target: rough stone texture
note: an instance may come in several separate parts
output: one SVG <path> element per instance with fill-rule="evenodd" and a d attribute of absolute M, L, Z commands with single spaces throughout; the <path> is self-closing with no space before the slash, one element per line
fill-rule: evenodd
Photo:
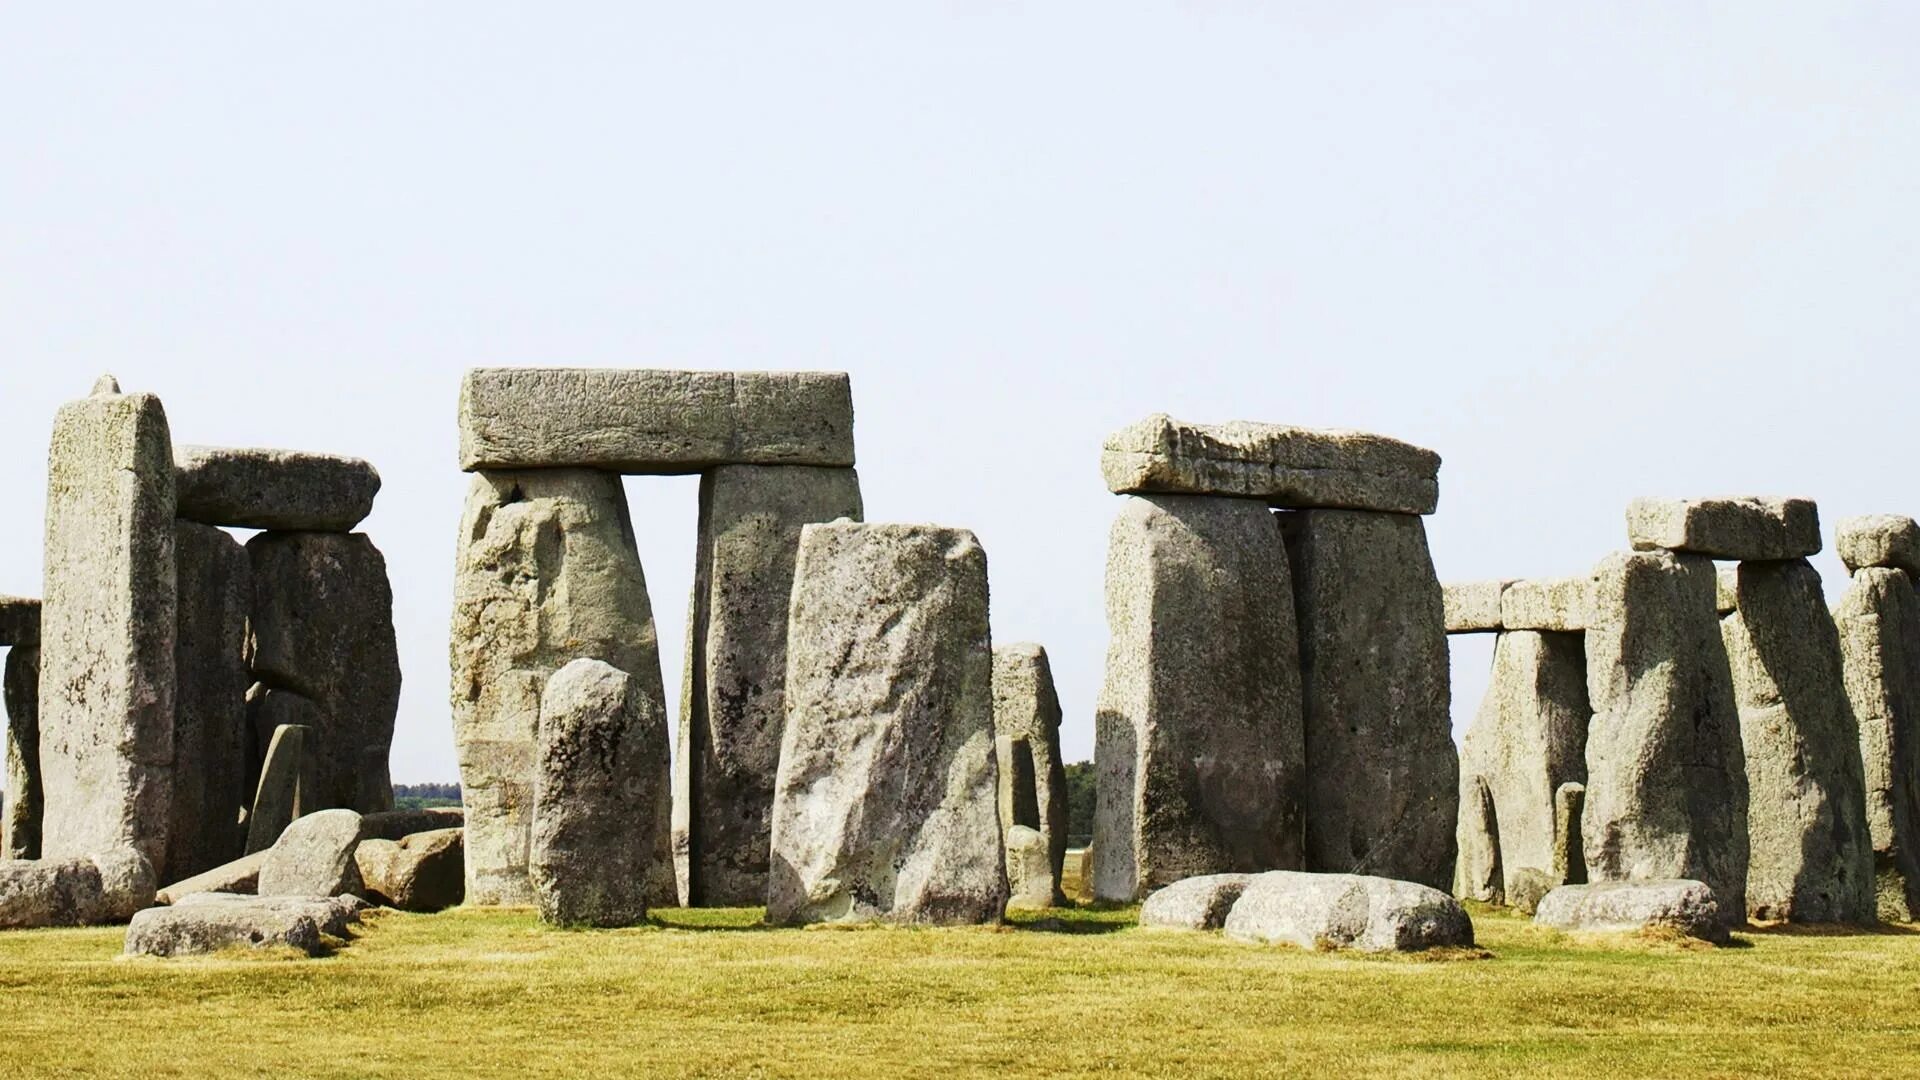
<path fill-rule="evenodd" d="M 1456 866 L 1453 892 L 1458 896 L 1490 904 L 1505 904 L 1505 873 L 1502 863 L 1497 810 L 1489 780 L 1482 775 L 1463 775 L 1459 816 L 1456 828 Z"/>
<path fill-rule="evenodd" d="M 1627 933 L 1645 930 L 1668 930 L 1720 944 L 1728 941 L 1727 919 L 1708 885 L 1692 880 L 1650 880 L 1560 886 L 1541 899 L 1534 916 L 1535 925 L 1576 932 Z"/>
<path fill-rule="evenodd" d="M 436 808 L 400 809 L 363 815 L 361 826 L 362 838 L 396 841 L 415 834 L 463 828 L 465 812 L 459 807 Z"/>
<path fill-rule="evenodd" d="M 123 846 L 91 857 L 56 859 L 0 861 L 0 930 L 108 924 L 125 921 L 154 901 L 155 879 L 150 863 L 135 850 Z"/>
<path fill-rule="evenodd" d="M 361 815 L 348 809 L 325 809 L 299 818 L 286 829 L 268 852 L 258 876 L 258 894 L 264 896 L 334 896 L 362 892 L 363 886 L 354 855 L 361 838 Z"/>
<path fill-rule="evenodd" d="M 786 723 L 775 793 L 767 919 L 777 925 L 827 922 L 994 923 L 1000 919 L 1009 896 L 996 796 L 986 555 L 969 531 L 925 525 L 869 525 L 838 521 L 803 528 L 791 610 Z"/>
<path fill-rule="evenodd" d="M 701 479 L 698 541 L 675 769 L 675 849 L 690 906 L 758 906 L 766 899 L 772 797 L 784 720 L 787 618 L 801 527 L 810 523 L 862 517 L 858 477 L 853 469 L 785 466 L 726 466 L 707 472 Z"/>
<path fill-rule="evenodd" d="M 1685 878 L 1705 882 L 1720 900 L 1724 918 L 1744 922 L 1749 852 L 1746 773 L 1732 679 L 1714 605 L 1716 578 L 1713 562 L 1703 556 L 1657 551 L 1612 554 L 1597 566 L 1586 646 L 1589 697 L 1595 713 L 1588 730 L 1586 787 L 1582 817 L 1583 850 L 1589 877 L 1594 882 Z"/>
<path fill-rule="evenodd" d="M 164 870 L 172 790 L 175 640 L 174 469 L 166 415 L 157 396 L 104 393 L 62 406 L 55 420 L 49 456 L 40 717 L 43 806 L 42 856 L 61 859 L 129 844 Z"/>
<path fill-rule="evenodd" d="M 304 726 L 287 724 L 277 728 L 269 745 L 248 819 L 245 851 L 249 854 L 264 851 L 273 846 L 285 830 L 302 813 L 302 778 L 306 770 L 305 739 L 310 729 Z"/>
<path fill-rule="evenodd" d="M 1557 632 L 1585 631 L 1590 581 L 1585 577 L 1515 581 L 1500 596 L 1500 620 L 1506 629 Z"/>
<path fill-rule="evenodd" d="M 1555 825 L 1556 831 L 1551 879 L 1563 883 L 1586 883 L 1588 876 L 1582 836 L 1582 818 L 1585 796 L 1584 783 L 1564 782 L 1556 791 L 1554 802 Z"/>
<path fill-rule="evenodd" d="M 369 899 L 404 911 L 434 912 L 460 904 L 464 898 L 465 882 L 462 829 L 453 828 L 407 835 L 398 840 L 363 839 L 355 850 L 355 861 Z"/>
<path fill-rule="evenodd" d="M 346 940 L 364 904 L 355 897 L 316 897 L 232 895 L 218 892 L 195 894 L 170 907 L 159 907 L 140 912 L 130 923 L 124 946 L 124 955 L 166 957 L 208 954 L 231 948 L 292 948 L 316 957 L 328 951 L 329 940 Z"/>
<path fill-rule="evenodd" d="M 1853 573 L 1853 583 L 1834 612 L 1842 653 L 1846 691 L 1857 722 L 1864 775 L 1866 818 L 1874 852 L 1879 918 L 1899 922 L 1920 920 L 1920 831 L 1920 601 L 1906 572 L 1866 566 Z"/>
<path fill-rule="evenodd" d="M 1804 922 L 1871 922 L 1874 910 L 1873 851 L 1866 819 L 1859 732 L 1844 686 L 1838 632 L 1826 606 L 1819 574 L 1804 560 L 1739 564 L 1737 612 L 1721 623 L 1738 707 L 1748 786 L 1749 868 L 1746 893 L 1746 912 L 1756 919 Z"/>
<path fill-rule="evenodd" d="M 1068 838 L 1068 790 L 1059 734 L 1062 713 L 1045 649 L 1035 643 L 1016 643 L 993 648 L 994 723 L 1000 818 L 1004 830 L 1023 825 L 1039 832 L 1053 884 L 1053 903 L 1065 903 L 1060 887 Z M 1023 890 L 1009 842 L 1009 881 L 1016 894 Z"/>
<path fill-rule="evenodd" d="M 38 599 L 0 595 L 0 646 L 36 646 L 40 640 L 42 602 Z"/>
<path fill-rule="evenodd" d="M 1631 546 L 1637 550 L 1665 549 L 1729 560 L 1785 560 L 1815 555 L 1823 548 L 1816 505 L 1812 500 L 1789 498 L 1733 497 L 1704 499 L 1637 498 L 1628 506 L 1627 519 Z"/>
<path fill-rule="evenodd" d="M 262 850 L 160 889 L 155 896 L 155 902 L 162 905 L 173 904 L 188 896 L 205 893 L 250 894 L 257 893 L 260 870 L 269 852 Z"/>
<path fill-rule="evenodd" d="M 38 691 L 40 660 L 38 645 L 13 645 L 8 651 L 4 669 L 4 698 L 6 718 L 4 815 L 0 815 L 0 859 L 34 859 L 40 856 L 43 804 L 43 793 L 40 769 Z"/>
<path fill-rule="evenodd" d="M 1450 583 L 1443 585 L 1443 603 L 1447 634 L 1494 632 L 1503 630 L 1501 597 L 1512 582 L 1505 580 Z"/>
<path fill-rule="evenodd" d="M 1109 644 L 1096 724 L 1095 894 L 1102 899 L 1128 903 L 1157 888 L 1198 875 L 1300 867 L 1303 859 L 1303 792 L 1307 781 L 1301 727 L 1301 691 L 1289 565 L 1279 529 L 1265 505 L 1248 499 L 1183 495 L 1126 497 L 1111 529 L 1105 582 Z M 1438 587 L 1434 588 L 1436 628 L 1438 632 Z"/>
<path fill-rule="evenodd" d="M 596 659 L 578 659 L 569 663 L 548 679 L 540 717 L 529 869 L 533 892 L 543 920 L 560 925 L 629 926 L 646 920 L 648 906 L 674 894 L 670 841 L 671 800 L 666 709 L 659 683 L 624 672 Z"/>
<path fill-rule="evenodd" d="M 1248 883 L 1224 922 L 1227 937 L 1250 942 L 1291 944 L 1306 949 L 1349 949 L 1362 952 L 1415 951 L 1444 946 L 1471 946 L 1474 941 L 1471 920 L 1457 901 L 1439 890 L 1415 883 L 1362 875 L 1283 872 L 1258 874 Z"/>
<path fill-rule="evenodd" d="M 249 561 L 242 545 L 220 528 L 183 521 L 177 524 L 175 543 L 178 589 L 175 665 L 176 693 L 172 818 L 166 867 L 172 878 L 185 878 L 231 861 L 244 853 L 246 837 L 241 815 L 254 793 L 248 766 L 250 738 L 246 698 L 251 681 L 247 660 L 249 611 L 253 600 Z"/>
<path fill-rule="evenodd" d="M 1200 876 L 1173 883 L 1152 893 L 1141 906 L 1138 920 L 1140 927 L 1194 930 L 1217 930 L 1222 928 L 1230 910 L 1254 877 L 1248 874 L 1221 874 Z"/>
<path fill-rule="evenodd" d="M 1272 505 L 1293 508 L 1339 508 L 1417 514 L 1431 514 L 1437 506 L 1439 455 L 1396 440 L 1366 433 L 1244 422 L 1210 425 L 1189 423 L 1158 414 L 1109 435 L 1102 451 L 1102 472 L 1110 491 L 1117 493 L 1210 495 L 1260 499 Z"/>
<path fill-rule="evenodd" d="M 257 678 L 271 687 L 293 690 L 319 705 L 320 726 L 309 733 L 306 746 L 313 789 L 302 793 L 306 808 L 347 808 L 368 814 L 393 806 L 388 761 L 402 683 L 393 620 L 393 596 L 383 556 L 364 534 L 266 532 L 257 535 L 245 545 L 253 568 L 254 596 L 252 631 L 255 641 L 253 668 Z"/>
<path fill-rule="evenodd" d="M 1717 569 L 1715 583 L 1715 605 L 1716 613 L 1723 616 L 1730 614 L 1737 610 L 1737 599 L 1738 581 L 1737 566 L 1725 566 Z"/>
<path fill-rule="evenodd" d="M 561 467 L 591 467 L 619 473 L 667 474 L 699 472 L 714 466 L 735 464 L 849 466 L 854 464 L 852 398 L 847 374 L 830 372 L 696 372 L 644 369 L 547 369 L 476 369 L 466 373 L 459 404 L 461 467 L 467 471 Z"/>
<path fill-rule="evenodd" d="M 364 460 L 344 456 L 273 449 L 184 446 L 176 447 L 178 517 L 210 525 L 289 531 L 350 532 L 370 513 L 382 480 L 373 466 Z"/>
<path fill-rule="evenodd" d="M 1008 910 L 1035 910 L 1054 906 L 1058 893 L 1058 877 L 1053 871 L 1045 838 L 1039 831 L 1026 826 L 1016 825 L 1005 830 L 1004 839 L 1007 878 L 1010 892 Z"/>
<path fill-rule="evenodd" d="M 478 475 L 471 482 L 460 534 L 451 635 L 453 720 L 466 812 L 467 903 L 480 905 L 534 903 L 527 867 L 533 797 L 535 745 L 542 691 L 550 675 L 573 659 L 591 656 L 660 686 L 660 662 L 652 612 L 619 477 L 604 472 L 559 469 Z"/>
<path fill-rule="evenodd" d="M 1893 515 L 1868 515 L 1842 519 L 1836 528 L 1837 553 L 1850 574 L 1869 567 L 1903 570 L 1910 579 L 1920 578 L 1920 525 L 1913 518 Z"/>
<path fill-rule="evenodd" d="M 1536 910 L 1541 899 L 1562 883 L 1553 879 L 1547 871 L 1531 867 L 1524 867 L 1507 874 L 1506 902 L 1515 912 L 1531 916 Z"/>
<path fill-rule="evenodd" d="M 1555 796 L 1562 784 L 1584 782 L 1586 730 L 1591 714 L 1587 696 L 1584 642 L 1578 634 L 1509 630 L 1497 639 L 1489 691 L 1460 745 L 1460 804 L 1477 812 L 1460 814 L 1459 847 L 1462 880 L 1455 884 L 1461 896 L 1488 901 L 1486 839 L 1498 844 L 1494 865 L 1500 868 L 1499 890 L 1513 904 L 1518 876 L 1532 873 L 1559 885 L 1563 879 L 1554 876 L 1559 838 Z M 1477 819 L 1487 812 L 1482 800 L 1491 800 L 1492 828 Z"/>
<path fill-rule="evenodd" d="M 1459 764 L 1451 732 L 1449 665 L 1441 591 L 1430 557 L 1423 522 L 1412 516 L 1325 510 L 1282 515 L 1298 616 L 1303 693 L 1307 788 L 1305 809 L 1307 869 L 1330 872 L 1368 872 L 1446 889 L 1454 877 Z"/>

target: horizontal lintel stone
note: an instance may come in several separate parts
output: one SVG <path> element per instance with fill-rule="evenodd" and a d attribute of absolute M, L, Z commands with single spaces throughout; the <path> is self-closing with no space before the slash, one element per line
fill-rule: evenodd
<path fill-rule="evenodd" d="M 1585 630 L 1591 583 L 1587 576 L 1515 581 L 1500 596 L 1501 621 L 1505 629 L 1556 632 L 1577 632 Z"/>
<path fill-rule="evenodd" d="M 1446 633 L 1453 634 L 1498 632 L 1505 628 L 1502 618 L 1502 599 L 1504 592 L 1514 583 L 1507 580 L 1486 580 L 1444 584 L 1443 591 Z"/>
<path fill-rule="evenodd" d="M 1808 557 L 1820 552 L 1822 545 L 1816 502 L 1807 499 L 1748 497 L 1696 499 L 1637 498 L 1630 504 L 1627 514 L 1630 541 L 1635 550 L 1665 549 L 1727 560 L 1777 561 Z"/>
<path fill-rule="evenodd" d="M 1249 422 L 1194 424 L 1158 414 L 1109 435 L 1102 450 L 1102 472 L 1110 491 L 1119 494 L 1198 494 L 1261 499 L 1276 507 L 1295 509 L 1332 508 L 1429 515 L 1437 508 L 1440 456 L 1432 452 L 1382 435 Z"/>
<path fill-rule="evenodd" d="M 1868 515 L 1842 519 L 1837 526 L 1837 553 L 1850 573 L 1865 567 L 1880 567 L 1903 570 L 1914 580 L 1920 581 L 1920 525 L 1913 518 L 1894 515 Z"/>
<path fill-rule="evenodd" d="M 276 449 L 181 446 L 175 448 L 178 517 L 207 525 L 289 531 L 351 532 L 371 511 L 382 481 L 376 469 L 366 460 L 346 456 Z"/>

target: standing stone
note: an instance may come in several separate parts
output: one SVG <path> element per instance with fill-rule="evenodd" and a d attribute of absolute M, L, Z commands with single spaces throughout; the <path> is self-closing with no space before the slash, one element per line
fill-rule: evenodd
<path fill-rule="evenodd" d="M 657 637 L 620 478 L 597 470 L 550 470 L 478 474 L 471 484 L 460 533 L 451 639 L 453 720 L 466 812 L 467 903 L 482 905 L 534 903 L 528 874 L 537 734 L 542 693 L 549 676 L 574 658 L 595 657 L 658 688 L 661 684 Z"/>
<path fill-rule="evenodd" d="M 253 793 L 248 770 L 249 738 L 246 696 L 251 680 L 246 656 L 252 589 L 248 556 L 240 543 L 218 527 L 178 522 L 175 541 L 178 589 L 175 665 L 176 685 L 173 817 L 166 865 L 170 879 L 186 878 L 234 860 L 244 853 L 245 835 L 240 821 Z"/>
<path fill-rule="evenodd" d="M 1747 912 L 1756 919 L 1804 922 L 1872 922 L 1874 906 L 1872 847 L 1865 816 L 1865 790 L 1858 729 L 1844 686 L 1838 634 L 1825 604 L 1819 573 L 1803 559 L 1779 562 L 1743 562 L 1738 567 L 1737 611 L 1721 623 L 1738 707 L 1748 789 L 1749 869 L 1746 894 Z"/>
<path fill-rule="evenodd" d="M 1422 520 L 1416 516 L 1333 510 L 1311 510 L 1282 515 L 1298 619 L 1305 722 L 1307 868 L 1314 871 L 1372 874 L 1446 889 L 1454 879 L 1459 767 L 1451 732 L 1449 665 L 1441 587 L 1435 575 Z"/>
<path fill-rule="evenodd" d="M 311 729 L 301 725 L 282 725 L 275 732 L 269 745 L 248 820 L 248 829 L 245 852 L 251 854 L 271 848 L 290 824 L 302 815 L 303 787 L 302 778 L 306 771 L 305 738 Z"/>
<path fill-rule="evenodd" d="M 1460 808 L 1456 839 L 1457 849 L 1454 894 L 1460 897 L 1493 904 L 1505 904 L 1505 872 L 1502 865 L 1498 814 L 1490 783 L 1485 775 L 1463 774 Z"/>
<path fill-rule="evenodd" d="M 269 449 L 184 446 L 176 448 L 179 517 L 212 525 L 288 531 L 350 532 L 369 515 L 382 482 L 375 468 L 364 460 L 344 456 Z"/>
<path fill-rule="evenodd" d="M 41 637 L 42 604 L 40 599 L 0 595 L 0 646 L 37 645 Z"/>
<path fill-rule="evenodd" d="M 359 893 L 364 890 L 355 855 L 361 836 L 361 816 L 349 809 L 333 808 L 303 816 L 290 825 L 269 850 L 260 868 L 257 891 L 260 896 L 328 897 Z"/>
<path fill-rule="evenodd" d="M 623 672 L 601 661 L 583 658 L 570 662 L 547 681 L 540 718 L 529 872 L 542 920 L 556 925 L 631 926 L 646 920 L 650 898 L 673 889 L 669 839 L 671 807 L 665 705 L 658 684 Z"/>
<path fill-rule="evenodd" d="M 307 809 L 339 807 L 366 813 L 388 809 L 393 805 L 388 760 L 402 684 L 393 619 L 393 597 L 384 558 L 365 534 L 265 532 L 246 543 L 255 582 L 252 621 L 255 676 L 270 686 L 295 691 L 319 705 L 320 726 L 309 734 L 306 748 L 314 784 Z"/>
<path fill-rule="evenodd" d="M 1858 724 L 1866 797 L 1866 817 L 1874 852 L 1878 914 L 1881 919 L 1900 922 L 1920 920 L 1920 750 L 1920 602 L 1905 571 L 1864 566 L 1853 573 L 1853 583 L 1834 613 L 1842 650 L 1846 690 Z"/>
<path fill-rule="evenodd" d="M 1016 825 L 1005 830 L 1004 839 L 1009 887 L 1008 910 L 1037 910 L 1055 906 L 1058 901 L 1058 876 L 1051 865 L 1044 835 L 1028 826 Z"/>
<path fill-rule="evenodd" d="M 1684 879 L 1703 881 L 1719 899 L 1721 914 L 1732 921 L 1744 921 L 1749 853 L 1746 773 L 1731 675 L 1715 609 L 1716 572 L 1711 559 L 1701 556 L 1654 551 L 1612 554 L 1596 567 L 1586 646 L 1589 697 L 1594 711 L 1587 742 L 1587 781 L 1582 815 L 1583 851 L 1591 882 Z"/>
<path fill-rule="evenodd" d="M 1559 786 L 1554 798 L 1556 835 L 1552 877 L 1562 883 L 1585 883 L 1588 875 L 1584 852 L 1581 822 L 1586 790 L 1584 783 L 1568 782 Z"/>
<path fill-rule="evenodd" d="M 272 688 L 257 682 L 247 693 L 247 707 L 249 776 L 257 793 L 260 779 L 266 774 L 268 755 L 277 732 L 284 726 L 297 726 L 304 732 L 301 753 L 295 762 L 298 772 L 290 775 L 299 780 L 309 803 L 302 812 L 325 808 L 317 802 L 321 791 L 314 777 L 312 757 L 305 753 L 304 740 L 325 727 L 326 719 L 320 705 L 292 690 Z"/>
<path fill-rule="evenodd" d="M 1049 903 L 1065 903 L 1060 886 L 1066 853 L 1068 826 L 1067 783 L 1059 735 L 1062 715 L 1046 651 L 1038 644 L 1019 643 L 994 647 L 993 687 L 1000 816 L 1003 830 L 1023 826 L 1037 831 L 1053 883 Z M 1009 843 L 1009 880 L 1016 892 L 1021 892 L 1023 877 L 1015 874 L 1014 853 Z"/>
<path fill-rule="evenodd" d="M 4 817 L 0 819 L 0 859 L 35 859 L 40 857 L 43 807 L 43 790 L 40 770 L 38 696 L 40 660 L 38 644 L 14 644 L 8 651 L 4 671 L 4 698 L 7 721 L 5 755 L 6 779 Z"/>
<path fill-rule="evenodd" d="M 167 421 L 160 399 L 150 394 L 123 395 L 104 379 L 93 397 L 63 405 L 56 416 L 49 455 L 40 715 L 43 800 L 42 857 L 63 859 L 130 845 L 163 874 L 171 812 L 175 653 L 174 467 Z"/>
<path fill-rule="evenodd" d="M 1109 646 L 1096 726 L 1095 896 L 1126 903 L 1186 877 L 1298 867 L 1302 864 L 1302 793 L 1307 781 L 1301 732 L 1301 688 L 1289 566 L 1279 528 L 1262 502 L 1210 496 L 1154 495 L 1125 498 L 1111 531 L 1106 578 Z"/>
<path fill-rule="evenodd" d="M 675 767 L 675 851 L 683 867 L 690 906 L 759 906 L 766 897 L 771 804 L 784 718 L 787 616 L 802 525 L 862 516 L 857 474 L 850 468 L 740 465 L 716 468 L 702 475 L 697 556 Z"/>
<path fill-rule="evenodd" d="M 803 528 L 790 616 L 786 725 L 775 794 L 767 920 L 778 925 L 827 922 L 994 923 L 1001 919 L 1008 893 L 996 797 L 986 556 L 970 531 L 922 525 L 866 525 L 842 521 Z"/>
<path fill-rule="evenodd" d="M 1516 876 L 1530 871 L 1558 885 L 1565 882 L 1554 875 L 1559 838 L 1556 795 L 1563 784 L 1584 782 L 1586 730 L 1591 714 L 1587 696 L 1584 642 L 1579 634 L 1508 630 L 1497 639 L 1490 687 L 1475 720 L 1462 737 L 1460 755 L 1462 807 L 1469 806 L 1483 789 L 1492 802 L 1502 872 L 1501 891 L 1508 899 L 1516 895 Z M 1462 813 L 1459 839 L 1461 867 L 1469 866 L 1470 815 Z M 1484 886 L 1460 895 L 1484 900 Z"/>

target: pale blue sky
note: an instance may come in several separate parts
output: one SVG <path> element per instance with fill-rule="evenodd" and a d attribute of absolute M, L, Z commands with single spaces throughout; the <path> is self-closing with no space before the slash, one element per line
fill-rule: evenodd
<path fill-rule="evenodd" d="M 277 445 L 363 454 L 387 481 L 369 530 L 391 561 L 407 684 L 393 757 L 396 780 L 454 779 L 445 658 L 454 535 L 465 478 L 455 470 L 454 397 L 464 368 L 492 364 L 843 369 L 852 373 L 868 517 L 971 526 L 990 555 L 996 638 L 1041 640 L 1054 654 L 1071 757 L 1088 756 L 1105 639 L 1101 572 L 1113 503 L 1096 470 L 1102 434 L 1151 412 L 1378 429 L 1445 456 L 1432 546 L 1443 578 L 1577 573 L 1624 540 L 1622 509 L 1634 494 L 1785 493 L 1817 497 L 1825 515 L 1919 511 L 1920 330 L 1920 8 L 1912 5 L 1456 4 L 337 4 L 13 4 L 0 13 L 0 356 L 0 591 L 38 595 L 45 445 L 53 410 L 104 371 L 165 397 L 177 441 Z M 671 689 L 679 679 L 697 481 L 648 479 L 630 484 Z M 1455 649 L 1456 721 L 1469 717 L 1484 687 L 1488 640 Z"/>

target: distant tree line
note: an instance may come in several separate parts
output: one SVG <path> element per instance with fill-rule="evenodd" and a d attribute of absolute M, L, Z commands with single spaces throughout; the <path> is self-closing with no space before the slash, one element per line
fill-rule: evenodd
<path fill-rule="evenodd" d="M 462 805 L 461 789 L 459 783 L 424 783 L 420 784 L 392 784 L 395 808 L 400 809 L 416 809 Z"/>

